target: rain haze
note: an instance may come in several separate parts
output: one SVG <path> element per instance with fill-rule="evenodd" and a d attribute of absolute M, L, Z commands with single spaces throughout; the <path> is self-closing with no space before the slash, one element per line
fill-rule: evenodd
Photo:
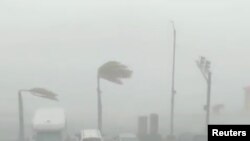
<path fill-rule="evenodd" d="M 101 86 L 103 110 L 103 133 L 108 134 L 117 134 L 121 132 L 137 132 L 137 122 L 139 116 L 155 113 L 159 114 L 159 132 L 165 137 L 169 132 L 171 101 L 173 46 L 173 29 L 170 21 L 174 21 L 176 30 L 175 101 L 175 130 L 177 135 L 187 131 L 198 132 L 205 129 L 205 116 L 204 105 L 206 105 L 206 93 L 207 85 L 195 61 L 204 55 L 211 63 L 212 80 L 211 101 L 211 107 L 219 104 L 223 105 L 222 115 L 236 114 L 245 116 L 245 93 L 244 88 L 250 85 L 250 67 L 248 62 L 250 58 L 250 44 L 249 40 L 250 32 L 249 8 L 250 2 L 246 0 L 106 0 L 25 0 L 21 1 L 15 0 L 1 0 L 0 5 L 0 78 L 0 140 L 18 139 L 18 90 L 23 89 L 30 89 L 36 87 L 49 89 L 58 95 L 58 102 L 52 101 L 33 96 L 27 92 L 23 92 L 23 102 L 25 127 L 27 135 L 32 131 L 32 120 L 34 113 L 38 108 L 59 107 L 63 108 L 67 116 L 68 132 L 73 135 L 84 128 L 97 128 L 97 78 L 98 68 L 109 61 L 117 61 L 127 66 L 127 68 L 133 71 L 131 78 L 122 80 L 123 85 L 114 84 L 104 79 L 100 80 Z M 211 115 L 211 123 L 240 123 L 249 124 L 250 120 L 240 119 L 244 116 L 239 116 L 232 119 Z M 197 121 L 191 121 L 194 116 Z"/>

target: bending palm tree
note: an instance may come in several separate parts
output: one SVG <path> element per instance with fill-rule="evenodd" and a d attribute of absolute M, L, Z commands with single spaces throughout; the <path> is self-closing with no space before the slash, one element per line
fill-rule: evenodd
<path fill-rule="evenodd" d="M 23 106 L 23 102 L 22 93 L 24 92 L 29 93 L 35 96 L 47 99 L 52 100 L 58 101 L 57 96 L 57 94 L 53 93 L 53 92 L 43 88 L 32 88 L 34 89 L 25 90 L 23 89 L 18 91 L 18 100 L 19 116 L 19 140 L 21 141 L 25 141 L 25 136 L 24 125 L 24 121 Z"/>
<path fill-rule="evenodd" d="M 122 82 L 121 79 L 128 78 L 130 78 L 132 74 L 132 71 L 127 68 L 128 67 L 118 62 L 114 61 L 109 61 L 101 66 L 98 70 L 97 79 L 97 87 L 98 111 L 98 127 L 101 132 L 102 132 L 102 104 L 101 95 L 100 84 L 100 80 L 101 78 L 117 84 L 120 84 L 121 86 Z"/>

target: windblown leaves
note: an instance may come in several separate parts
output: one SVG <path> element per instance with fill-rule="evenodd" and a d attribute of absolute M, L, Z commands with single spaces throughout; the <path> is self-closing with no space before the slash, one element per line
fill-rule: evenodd
<path fill-rule="evenodd" d="M 129 78 L 132 76 L 132 71 L 128 69 L 128 67 L 118 62 L 114 61 L 109 61 L 111 62 L 108 62 L 102 65 L 98 70 L 98 78 L 102 78 L 106 80 L 110 81 L 117 84 L 122 84 L 122 80 L 120 79 L 124 79 Z"/>
<path fill-rule="evenodd" d="M 57 98 L 57 94 L 56 94 L 51 91 L 47 90 L 43 88 L 32 88 L 34 89 L 30 89 L 29 92 L 30 92 L 34 95 L 40 97 L 52 100 L 57 100 L 55 101 L 59 100 Z"/>

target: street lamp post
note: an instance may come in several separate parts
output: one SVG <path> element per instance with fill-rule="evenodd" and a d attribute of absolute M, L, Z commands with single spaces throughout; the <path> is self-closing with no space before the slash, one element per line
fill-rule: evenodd
<path fill-rule="evenodd" d="M 172 71 L 172 81 L 171 96 L 171 110 L 170 117 L 171 115 L 170 120 L 170 136 L 174 136 L 174 109 L 175 103 L 174 105 L 175 100 L 175 96 L 176 92 L 175 87 L 175 65 L 176 49 L 176 32 L 175 25 L 173 21 L 171 21 L 173 28 L 173 56 Z"/>
<path fill-rule="evenodd" d="M 211 80 L 212 74 L 210 70 L 210 68 L 211 62 L 207 60 L 206 59 L 205 57 L 201 57 L 199 61 L 196 61 L 197 65 L 201 72 L 204 78 L 207 83 L 207 105 L 205 106 L 206 114 L 206 124 L 207 126 L 210 122 L 210 111 L 211 95 Z"/>
<path fill-rule="evenodd" d="M 52 100 L 56 100 L 57 102 L 58 98 L 57 100 L 57 95 L 54 93 L 45 89 L 41 88 L 32 88 L 34 89 L 26 90 L 19 90 L 18 93 L 18 102 L 19 118 L 19 140 L 21 141 L 25 141 L 25 137 L 24 124 L 23 105 L 22 93 L 25 92 L 31 93 L 32 95 L 48 99 Z"/>

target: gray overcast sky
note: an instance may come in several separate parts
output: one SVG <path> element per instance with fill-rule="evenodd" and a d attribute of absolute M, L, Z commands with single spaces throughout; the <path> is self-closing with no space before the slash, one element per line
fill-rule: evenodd
<path fill-rule="evenodd" d="M 59 94 L 60 103 L 55 103 L 25 95 L 25 111 L 30 114 L 38 107 L 54 105 L 63 106 L 73 119 L 83 119 L 87 122 L 96 115 L 96 73 L 98 67 L 109 60 L 117 60 L 129 66 L 134 72 L 132 79 L 125 81 L 123 86 L 119 86 L 103 81 L 102 85 L 104 109 L 107 119 L 113 117 L 122 118 L 126 117 L 130 119 L 142 114 L 156 112 L 164 116 L 168 115 L 170 102 L 172 47 L 172 29 L 169 20 L 175 20 L 177 32 L 177 59 L 176 86 L 177 92 L 176 103 L 177 113 L 203 113 L 202 107 L 205 103 L 206 85 L 194 62 L 201 54 L 212 60 L 213 81 L 212 104 L 222 103 L 226 105 L 226 110 L 230 112 L 241 109 L 243 105 L 243 87 L 250 84 L 250 67 L 248 62 L 250 50 L 249 36 L 250 32 L 249 7 L 250 3 L 246 0 L 212 0 L 171 0 L 167 1 L 145 0 L 51 0 L 25 0 L 21 1 L 15 0 L 1 0 L 0 5 L 0 69 L 0 115 L 17 115 L 17 90 L 23 88 L 29 88 L 37 86 L 51 89 Z"/>

